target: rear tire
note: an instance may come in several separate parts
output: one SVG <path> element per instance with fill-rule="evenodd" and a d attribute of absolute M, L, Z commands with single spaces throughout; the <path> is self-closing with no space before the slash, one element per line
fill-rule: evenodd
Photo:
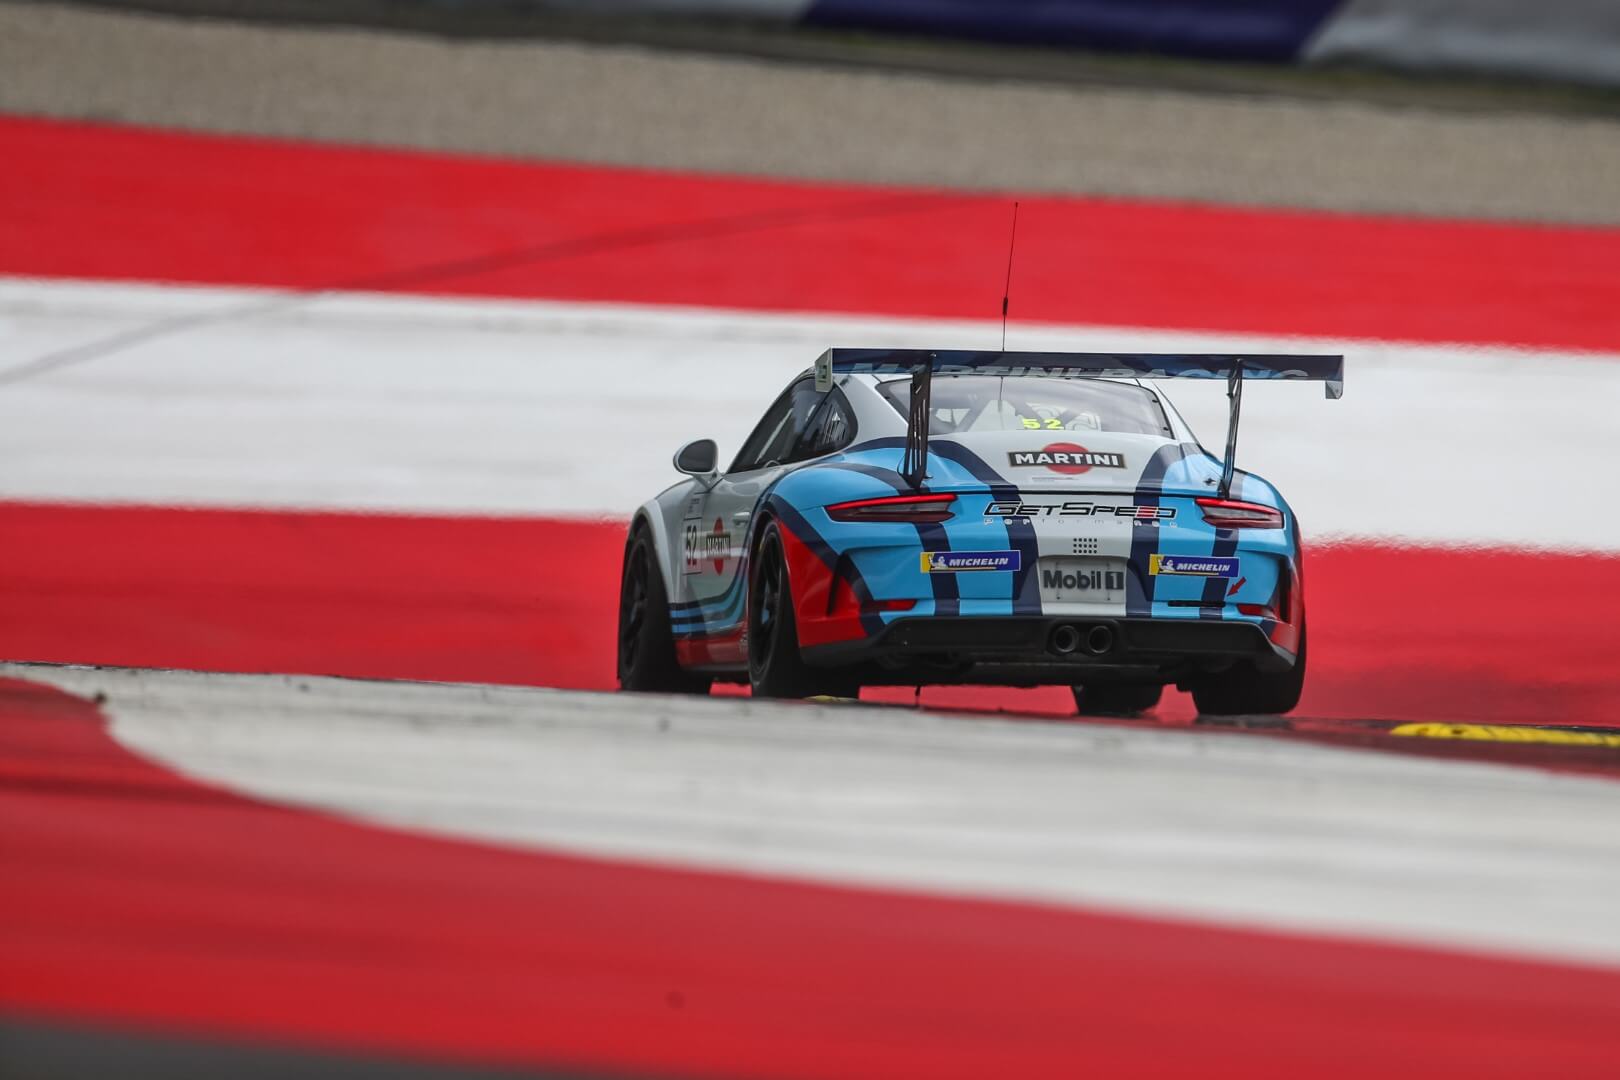
<path fill-rule="evenodd" d="M 1164 687 L 1159 684 L 1103 683 L 1072 687 L 1078 713 L 1083 716 L 1134 716 L 1155 707 L 1159 703 Z"/>
<path fill-rule="evenodd" d="M 858 697 L 859 682 L 837 671 L 814 668 L 804 663 L 800 651 L 791 591 L 779 528 L 773 520 L 766 525 L 750 569 L 747 617 L 749 675 L 752 695 L 761 698 L 805 698 L 819 696 Z"/>
<path fill-rule="evenodd" d="M 1192 695 L 1200 715 L 1280 715 L 1295 709 L 1301 696 L 1306 673 L 1307 657 L 1306 629 L 1302 621 L 1300 632 L 1300 645 L 1295 666 L 1284 672 L 1261 672 L 1251 662 L 1241 662 L 1226 671 L 1201 681 L 1192 687 Z"/>
<path fill-rule="evenodd" d="M 711 677 L 685 670 L 676 660 L 667 595 L 651 538 L 645 528 L 637 526 L 633 531 L 626 549 L 622 572 L 617 643 L 618 679 L 622 689 L 632 691 L 701 694 L 708 693 Z"/>

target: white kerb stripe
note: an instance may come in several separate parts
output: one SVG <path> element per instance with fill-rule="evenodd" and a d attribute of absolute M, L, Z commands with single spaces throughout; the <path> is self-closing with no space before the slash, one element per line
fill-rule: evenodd
<path fill-rule="evenodd" d="M 114 736 L 133 749 L 194 777 L 258 798 L 333 811 L 397 828 L 594 856 L 940 894 L 1028 900 L 1263 929 L 1311 932 L 1620 965 L 1620 923 L 1612 915 L 1620 877 L 1619 790 L 1615 782 L 1504 766 L 1440 761 L 1258 737 L 936 716 L 904 709 L 305 678 L 55 669 L 0 664 L 0 674 L 50 682 L 83 696 L 105 693 Z"/>
<path fill-rule="evenodd" d="M 0 499 L 618 517 L 677 479 L 668 462 L 678 444 L 704 435 L 719 440 L 725 461 L 778 390 L 828 345 L 980 347 L 1000 340 L 997 324 L 618 305 L 338 295 L 311 298 L 265 291 L 0 280 Z M 1009 344 L 1024 349 L 1342 351 L 1348 355 L 1345 399 L 1326 402 L 1317 383 L 1255 384 L 1246 391 L 1238 463 L 1273 480 L 1296 508 L 1309 540 L 1367 536 L 1413 542 L 1620 551 L 1620 502 L 1605 496 L 1614 406 L 1620 399 L 1620 357 L 1480 347 L 1298 339 L 1109 327 L 1013 325 Z M 1211 447 L 1219 449 L 1227 416 L 1222 387 L 1186 381 L 1161 385 Z M 105 353 L 5 384 L 6 375 L 44 357 L 168 327 Z"/>

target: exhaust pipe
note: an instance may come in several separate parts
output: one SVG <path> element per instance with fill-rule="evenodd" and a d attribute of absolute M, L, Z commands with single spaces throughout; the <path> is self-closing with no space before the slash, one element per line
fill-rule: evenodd
<path fill-rule="evenodd" d="M 1059 655 L 1068 655 L 1074 653 L 1081 645 L 1081 636 L 1079 632 L 1074 626 L 1065 624 L 1057 627 L 1052 632 L 1049 645 L 1051 651 Z"/>
<path fill-rule="evenodd" d="M 1095 625 L 1086 633 L 1084 645 L 1087 652 L 1096 656 L 1104 655 L 1112 650 L 1114 643 L 1114 635 L 1112 629 L 1106 625 Z"/>

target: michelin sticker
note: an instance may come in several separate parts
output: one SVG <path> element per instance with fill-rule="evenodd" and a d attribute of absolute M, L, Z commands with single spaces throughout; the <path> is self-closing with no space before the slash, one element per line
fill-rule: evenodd
<path fill-rule="evenodd" d="M 1015 550 L 1000 551 L 961 551 L 921 552 L 921 570 L 925 573 L 949 573 L 995 571 L 1016 571 L 1020 569 L 1020 553 Z"/>
<path fill-rule="evenodd" d="M 1189 557 L 1154 553 L 1150 557 L 1149 571 L 1151 575 L 1174 576 L 1186 576 L 1206 578 L 1233 578 L 1239 576 L 1240 559 L 1232 557 Z"/>

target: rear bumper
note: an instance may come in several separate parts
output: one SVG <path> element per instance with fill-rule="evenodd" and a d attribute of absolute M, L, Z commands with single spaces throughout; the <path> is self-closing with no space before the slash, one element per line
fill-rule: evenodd
<path fill-rule="evenodd" d="M 1062 617 L 1063 616 L 923 617 L 896 620 L 870 638 L 804 649 L 805 661 L 816 666 L 861 668 L 863 682 L 900 684 L 954 682 L 1000 685 L 1071 685 L 1090 680 L 1153 680 L 1169 682 L 1225 668 L 1238 661 L 1250 661 L 1263 670 L 1287 670 L 1295 657 L 1273 645 L 1260 625 L 1246 622 L 1200 619 Z M 1060 627 L 1077 630 L 1080 644 L 1070 652 L 1061 651 Z M 1106 638 L 1107 649 L 1094 648 Z"/>

